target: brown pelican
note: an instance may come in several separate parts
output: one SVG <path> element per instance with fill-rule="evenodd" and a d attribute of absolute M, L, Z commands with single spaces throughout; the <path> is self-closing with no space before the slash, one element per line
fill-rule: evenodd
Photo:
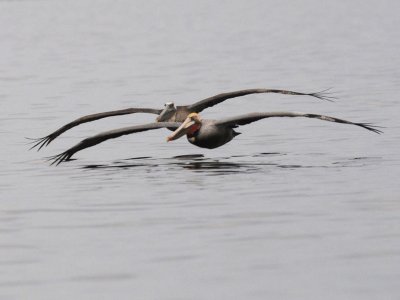
<path fill-rule="evenodd" d="M 108 117 L 115 116 L 137 113 L 149 113 L 159 115 L 156 119 L 157 122 L 183 122 L 188 115 L 194 112 L 198 113 L 207 108 L 211 107 L 231 98 L 244 96 L 249 94 L 266 93 L 274 93 L 290 95 L 296 95 L 311 96 L 323 100 L 331 101 L 336 98 L 326 93 L 329 90 L 311 93 L 304 93 L 285 90 L 271 89 L 247 89 L 232 92 L 222 93 L 196 102 L 190 105 L 177 106 L 172 102 L 168 102 L 164 105 L 164 109 L 140 108 L 130 108 L 119 110 L 103 112 L 84 116 L 77 119 L 61 127 L 47 136 L 33 140 L 31 149 L 38 147 L 38 151 L 43 147 L 49 145 L 53 140 L 66 131 L 81 124 L 97 120 Z"/>
<path fill-rule="evenodd" d="M 356 123 L 333 117 L 317 114 L 286 112 L 264 112 L 262 113 L 251 113 L 229 118 L 218 120 L 213 120 L 201 119 L 198 113 L 192 113 L 187 116 L 183 123 L 175 122 L 156 122 L 143 125 L 133 126 L 107 131 L 85 139 L 76 145 L 62 153 L 49 158 L 52 163 L 57 165 L 64 161 L 68 160 L 77 152 L 100 143 L 107 140 L 134 133 L 150 130 L 165 128 L 176 129 L 167 139 L 167 141 L 175 140 L 186 134 L 189 142 L 199 147 L 213 149 L 221 146 L 227 143 L 240 134 L 233 129 L 265 118 L 278 117 L 302 117 L 319 119 L 325 121 L 355 125 L 379 134 L 383 132 L 376 127 L 368 123 Z"/>

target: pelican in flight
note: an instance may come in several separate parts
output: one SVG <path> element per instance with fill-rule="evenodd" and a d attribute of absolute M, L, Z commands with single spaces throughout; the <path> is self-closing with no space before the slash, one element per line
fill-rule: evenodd
<path fill-rule="evenodd" d="M 159 115 L 156 119 L 157 122 L 183 122 L 190 113 L 199 113 L 205 109 L 211 107 L 231 98 L 239 97 L 251 94 L 266 93 L 274 93 L 290 95 L 309 96 L 322 100 L 332 101 L 336 98 L 327 93 L 327 90 L 311 93 L 304 93 L 285 90 L 271 89 L 248 89 L 224 93 L 223 93 L 198 101 L 190 105 L 177 106 L 172 102 L 165 102 L 164 109 L 142 108 L 130 108 L 119 110 L 103 112 L 84 116 L 77 119 L 61 127 L 47 136 L 33 140 L 31 149 L 38 147 L 38 151 L 43 147 L 48 145 L 56 138 L 68 130 L 81 124 L 97 120 L 108 117 L 124 115 L 136 113 L 149 113 Z"/>
<path fill-rule="evenodd" d="M 77 152 L 103 142 L 107 140 L 134 133 L 163 128 L 175 129 L 174 133 L 167 137 L 167 141 L 173 141 L 185 135 L 190 143 L 199 147 L 204 148 L 213 149 L 221 146 L 229 142 L 236 136 L 241 134 L 233 130 L 239 126 L 243 126 L 262 119 L 276 117 L 301 117 L 318 119 L 320 120 L 345 124 L 355 125 L 379 134 L 383 132 L 376 127 L 368 123 L 357 123 L 333 117 L 316 114 L 288 112 L 256 112 L 218 120 L 201 119 L 198 113 L 190 113 L 182 123 L 178 122 L 156 122 L 143 125 L 133 126 L 118 129 L 104 132 L 85 139 L 69 149 L 62 153 L 48 158 L 52 163 L 57 165 L 64 161 L 69 160 Z"/>

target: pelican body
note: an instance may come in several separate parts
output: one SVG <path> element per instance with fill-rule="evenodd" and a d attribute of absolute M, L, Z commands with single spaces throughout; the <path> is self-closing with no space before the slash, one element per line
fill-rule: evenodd
<path fill-rule="evenodd" d="M 213 149 L 221 146 L 229 142 L 236 136 L 240 134 L 233 129 L 262 119 L 274 117 L 301 117 L 317 119 L 325 121 L 353 125 L 358 126 L 378 134 L 382 133 L 377 127 L 367 123 L 357 123 L 333 117 L 316 114 L 310 114 L 290 112 L 260 112 L 258 113 L 251 113 L 229 118 L 218 120 L 213 120 L 201 119 L 198 113 L 190 113 L 182 123 L 178 122 L 156 122 L 143 125 L 133 126 L 122 128 L 101 133 L 83 140 L 81 142 L 60 154 L 50 157 L 51 163 L 57 165 L 64 161 L 68 160 L 77 152 L 89 147 L 96 145 L 109 139 L 113 139 L 121 136 L 145 131 L 166 128 L 174 130 L 167 138 L 168 142 L 178 139 L 185 135 L 190 143 L 199 147 L 204 148 Z"/>
<path fill-rule="evenodd" d="M 64 125 L 55 131 L 44 137 L 36 139 L 33 139 L 33 144 L 32 149 L 37 147 L 38 151 L 44 147 L 49 145 L 53 140 L 65 132 L 81 124 L 109 117 L 116 116 L 138 113 L 146 113 L 158 115 L 155 122 L 183 122 L 190 113 L 199 113 L 205 109 L 216 105 L 228 99 L 239 97 L 251 94 L 268 93 L 273 93 L 289 95 L 304 96 L 310 96 L 321 100 L 332 101 L 336 98 L 327 93 L 327 90 L 319 92 L 309 93 L 304 93 L 285 90 L 271 89 L 247 89 L 245 90 L 241 90 L 219 94 L 196 102 L 190 105 L 177 106 L 172 102 L 166 102 L 163 109 L 143 108 L 130 108 L 119 110 L 103 112 L 84 116 L 77 119 Z"/>
<path fill-rule="evenodd" d="M 217 148 L 229 142 L 236 136 L 240 134 L 234 130 L 232 126 L 218 125 L 216 120 L 200 120 L 198 114 L 192 113 L 188 117 L 182 124 L 171 136 L 167 138 L 167 141 L 171 141 L 176 139 L 185 134 L 187 135 L 187 139 L 190 143 L 199 147 L 204 148 L 212 149 Z"/>
<path fill-rule="evenodd" d="M 215 120 L 205 120 L 200 128 L 192 134 L 187 134 L 187 138 L 190 143 L 199 147 L 204 148 L 212 149 L 217 148 L 229 142 L 236 136 L 241 133 L 237 132 L 232 128 L 227 126 L 219 126 L 215 124 Z"/>

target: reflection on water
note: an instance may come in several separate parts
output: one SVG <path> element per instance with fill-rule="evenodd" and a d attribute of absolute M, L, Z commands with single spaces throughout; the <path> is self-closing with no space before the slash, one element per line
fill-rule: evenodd
<path fill-rule="evenodd" d="M 85 165 L 80 168 L 85 169 L 109 169 L 152 168 L 157 167 L 161 168 L 165 171 L 174 171 L 179 172 L 179 169 L 183 169 L 204 172 L 213 175 L 222 175 L 238 173 L 243 174 L 257 173 L 270 168 L 296 169 L 305 168 L 341 168 L 350 166 L 353 167 L 361 167 L 366 165 L 370 162 L 378 163 L 381 158 L 377 157 L 358 157 L 347 159 L 344 161 L 336 161 L 330 162 L 325 165 L 317 164 L 302 164 L 280 163 L 276 162 L 277 158 L 286 156 L 286 153 L 272 152 L 269 153 L 263 152 L 258 154 L 246 155 L 238 155 L 227 157 L 206 158 L 203 154 L 191 154 L 176 156 L 169 158 L 157 158 L 148 156 L 144 157 L 134 157 L 113 162 L 109 164 L 95 164 Z M 264 159 L 269 157 L 274 158 L 269 161 Z M 130 162 L 135 160 L 135 164 Z M 263 158 L 262 161 L 257 158 Z M 238 160 L 239 157 L 242 161 Z"/>
<path fill-rule="evenodd" d="M 237 173 L 237 172 L 246 173 L 255 172 L 259 170 L 256 163 L 242 162 L 244 163 L 236 162 L 228 162 L 229 158 L 224 158 L 220 159 L 216 158 L 210 159 L 204 158 L 204 155 L 200 154 L 195 154 L 191 155 L 184 155 L 161 159 L 160 158 L 142 157 L 126 159 L 127 160 L 113 162 L 108 165 L 103 164 L 99 165 L 88 165 L 81 167 L 84 169 L 124 169 L 140 167 L 147 168 L 161 167 L 165 170 L 175 170 L 179 168 L 190 170 L 202 171 L 206 171 L 210 173 L 220 174 Z M 131 160 L 140 161 L 134 164 L 125 162 Z"/>

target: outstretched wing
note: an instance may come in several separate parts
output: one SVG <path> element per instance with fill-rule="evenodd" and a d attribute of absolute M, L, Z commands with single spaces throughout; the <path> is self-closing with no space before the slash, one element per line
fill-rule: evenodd
<path fill-rule="evenodd" d="M 85 139 L 80 142 L 62 153 L 51 157 L 49 157 L 49 161 L 52 161 L 51 165 L 55 164 L 57 165 L 64 161 L 68 160 L 77 152 L 90 147 L 94 146 L 107 140 L 117 138 L 121 136 L 140 132 L 162 128 L 177 128 L 182 124 L 177 122 L 156 122 L 142 125 L 126 127 L 109 131 L 103 132 L 94 136 Z"/>
<path fill-rule="evenodd" d="M 302 117 L 318 119 L 325 121 L 354 125 L 358 126 L 379 134 L 382 133 L 378 126 L 375 126 L 369 123 L 357 123 L 333 117 L 323 115 L 315 114 L 302 113 L 286 112 L 267 112 L 265 113 L 251 113 L 234 117 L 224 119 L 220 120 L 215 123 L 216 125 L 231 126 L 245 125 L 265 118 L 278 117 Z"/>
<path fill-rule="evenodd" d="M 328 90 L 318 92 L 310 93 L 304 93 L 284 90 L 272 89 L 247 89 L 245 90 L 241 90 L 232 92 L 222 93 L 205 99 L 197 102 L 191 105 L 186 106 L 190 112 L 196 112 L 198 113 L 207 108 L 218 104 L 228 99 L 238 97 L 244 96 L 249 94 L 266 93 L 274 93 L 290 95 L 294 95 L 311 96 L 323 100 L 332 101 L 336 98 L 328 94 Z"/>
<path fill-rule="evenodd" d="M 77 119 L 61 127 L 52 133 L 42 138 L 32 139 L 34 144 L 30 149 L 38 147 L 38 151 L 43 147 L 49 145 L 53 140 L 66 131 L 72 128 L 81 124 L 97 120 L 108 117 L 115 116 L 130 114 L 135 113 L 143 113 L 160 114 L 162 110 L 157 109 L 143 108 L 127 108 L 129 109 L 118 110 L 99 113 L 84 116 Z"/>

